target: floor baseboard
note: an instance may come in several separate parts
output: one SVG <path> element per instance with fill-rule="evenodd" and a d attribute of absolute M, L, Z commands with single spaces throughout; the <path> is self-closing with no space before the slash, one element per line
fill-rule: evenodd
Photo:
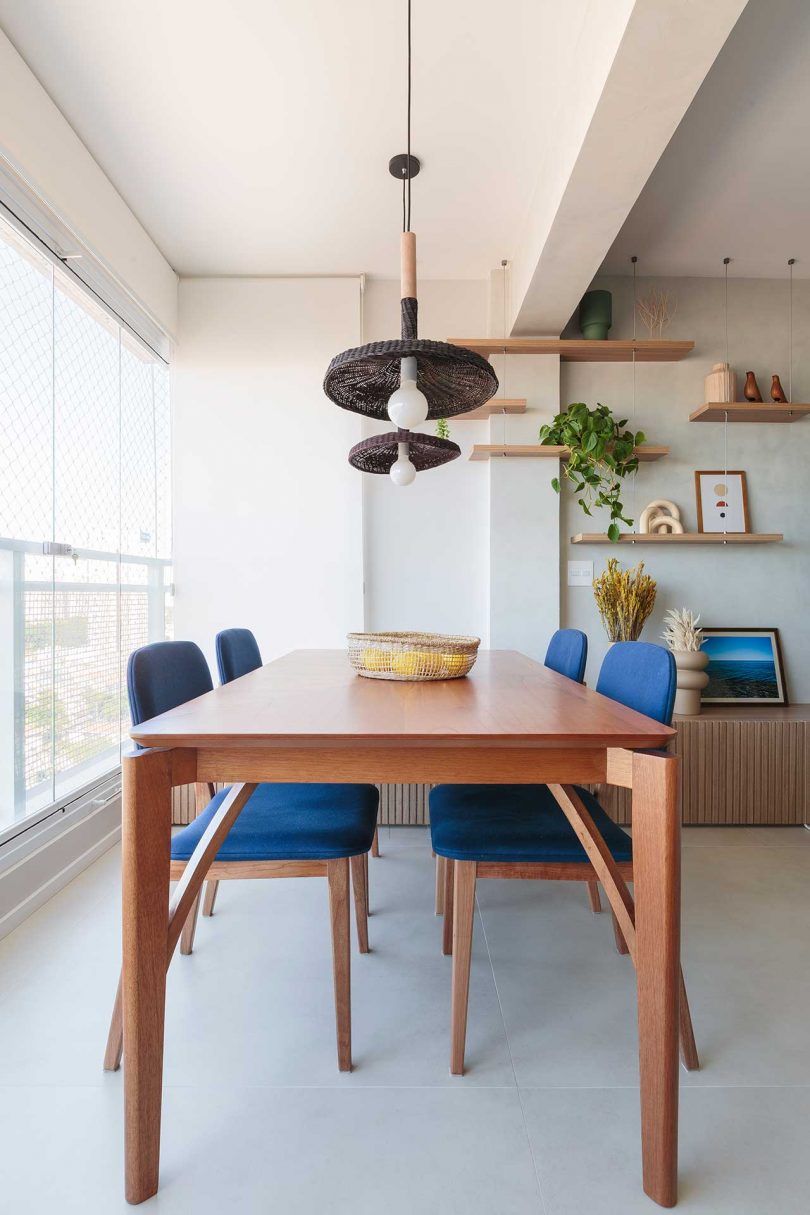
<path fill-rule="evenodd" d="M 11 932 L 102 855 L 119 841 L 121 836 L 121 800 L 116 797 L 93 813 L 82 818 L 74 825 L 68 826 L 51 837 L 38 848 L 0 874 L 0 940 Z"/>

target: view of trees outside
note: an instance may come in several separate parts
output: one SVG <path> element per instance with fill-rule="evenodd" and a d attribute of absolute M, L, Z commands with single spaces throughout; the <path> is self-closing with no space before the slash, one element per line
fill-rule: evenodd
<path fill-rule="evenodd" d="M 110 771 L 119 762 L 121 739 L 127 732 L 126 659 L 134 647 L 166 636 L 170 623 L 171 538 L 169 381 L 167 366 L 112 319 L 74 280 L 59 270 L 10 227 L 0 222 L 0 731 L 0 829 Z"/>

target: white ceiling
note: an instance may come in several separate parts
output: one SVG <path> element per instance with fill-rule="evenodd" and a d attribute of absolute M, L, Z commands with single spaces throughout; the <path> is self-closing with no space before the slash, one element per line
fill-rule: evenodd
<path fill-rule="evenodd" d="M 175 269 L 182 274 L 304 274 L 365 272 L 388 277 L 397 276 L 401 189 L 386 171 L 390 156 L 404 150 L 405 0 L 85 0 L 79 5 L 53 0 L 0 0 L 0 25 Z M 576 80 L 577 43 L 591 0 L 469 0 L 414 0 L 414 79 L 412 151 L 423 160 L 423 172 L 413 184 L 413 226 L 419 237 L 420 274 L 434 278 L 479 278 L 513 252 L 559 112 Z"/>
<path fill-rule="evenodd" d="M 602 272 L 630 273 L 630 255 L 637 254 L 642 274 L 715 276 L 723 273 L 722 257 L 732 257 L 731 273 L 738 277 L 778 277 L 786 273 L 787 257 L 797 257 L 796 277 L 810 277 L 810 140 L 810 3 L 806 0 L 750 0 L 603 263 Z"/>

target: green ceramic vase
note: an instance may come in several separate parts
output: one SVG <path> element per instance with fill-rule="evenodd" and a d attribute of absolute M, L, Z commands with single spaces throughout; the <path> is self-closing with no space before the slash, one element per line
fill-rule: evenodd
<path fill-rule="evenodd" d="M 606 340 L 612 324 L 612 297 L 609 291 L 600 289 L 587 292 L 581 300 L 579 311 L 579 319 L 580 329 L 584 338 L 591 340 Z"/>

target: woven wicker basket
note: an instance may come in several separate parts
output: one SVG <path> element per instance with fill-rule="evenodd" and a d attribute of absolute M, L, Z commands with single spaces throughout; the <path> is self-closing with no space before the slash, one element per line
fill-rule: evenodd
<path fill-rule="evenodd" d="M 480 638 L 411 632 L 389 633 L 350 633 L 347 638 L 349 659 L 352 666 L 359 675 L 369 678 L 408 681 L 422 681 L 457 678 L 467 675 L 475 664 Z"/>

